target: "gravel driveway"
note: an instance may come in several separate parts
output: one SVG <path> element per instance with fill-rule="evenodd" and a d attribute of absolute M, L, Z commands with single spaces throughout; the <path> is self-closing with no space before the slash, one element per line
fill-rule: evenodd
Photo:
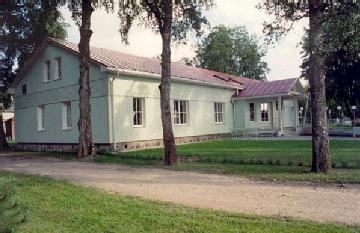
<path fill-rule="evenodd" d="M 40 158 L 0 157 L 0 169 L 25 173 L 49 176 L 54 178 L 67 180 L 77 184 L 96 187 L 109 191 L 125 195 L 141 197 L 147 199 L 177 203 L 195 207 L 229 211 L 230 212 L 277 216 L 285 216 L 311 220 L 321 222 L 343 223 L 353 225 L 360 225 L 360 186 L 356 185 L 340 188 L 336 186 L 322 186 L 306 185 L 278 184 L 267 182 L 253 181 L 243 178 L 232 176 L 203 174 L 199 173 L 174 171 L 163 169 L 138 168 L 120 165 L 106 165 L 87 162 L 67 161 L 48 158 Z"/>

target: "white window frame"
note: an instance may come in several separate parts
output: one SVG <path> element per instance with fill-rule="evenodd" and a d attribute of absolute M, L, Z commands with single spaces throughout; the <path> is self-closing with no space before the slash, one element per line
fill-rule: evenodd
<path fill-rule="evenodd" d="M 134 97 L 132 103 L 132 109 L 133 113 L 132 122 L 133 127 L 145 127 L 145 98 L 138 97 Z M 141 122 L 138 122 L 139 118 Z M 137 117 L 140 115 L 140 118 Z"/>
<path fill-rule="evenodd" d="M 55 73 L 54 80 L 58 80 L 62 79 L 62 59 L 61 57 L 57 57 L 54 59 L 55 63 Z"/>
<path fill-rule="evenodd" d="M 189 123 L 189 104 L 187 100 L 174 100 L 173 104 L 175 105 L 173 106 L 174 112 L 174 125 L 188 125 Z M 185 106 L 185 111 L 181 111 L 181 105 L 181 104 L 186 104 L 182 106 Z"/>
<path fill-rule="evenodd" d="M 269 120 L 269 113 L 270 115 L 269 108 L 270 104 L 268 103 L 261 103 L 260 109 L 261 111 L 261 121 L 264 122 L 268 122 Z"/>
<path fill-rule="evenodd" d="M 43 105 L 41 105 L 37 107 L 37 127 L 38 131 L 44 131 L 45 129 L 45 106 Z"/>
<path fill-rule="evenodd" d="M 249 121 L 254 122 L 256 121 L 256 104 L 254 102 L 250 102 L 249 105 Z M 251 109 L 251 105 L 253 105 L 253 112 Z M 253 120 L 252 118 L 251 115 L 252 117 L 252 113 L 254 117 L 253 116 Z"/>
<path fill-rule="evenodd" d="M 47 82 L 51 81 L 51 61 L 49 60 L 47 60 L 43 62 L 43 82 Z"/>
<path fill-rule="evenodd" d="M 220 102 L 215 102 L 214 105 L 214 123 L 217 124 L 224 124 L 225 122 L 225 104 Z"/>
<path fill-rule="evenodd" d="M 65 130 L 71 130 L 72 128 L 72 109 L 71 102 L 63 102 L 62 105 L 62 129 Z"/>

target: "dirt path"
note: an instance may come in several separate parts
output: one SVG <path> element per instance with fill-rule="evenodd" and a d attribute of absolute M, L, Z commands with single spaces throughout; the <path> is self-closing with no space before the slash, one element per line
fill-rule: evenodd
<path fill-rule="evenodd" d="M 252 181 L 242 178 L 231 176 L 202 174 L 191 172 L 181 172 L 159 169 L 137 168 L 119 165 L 106 165 L 84 162 L 66 161 L 54 159 L 41 159 L 0 157 L 0 169 L 18 172 L 43 175 L 66 180 L 82 185 L 98 187 L 109 191 L 132 196 L 138 196 L 143 198 L 184 204 L 189 206 L 236 212 L 276 216 L 288 216 L 322 222 L 344 223 L 354 225 L 360 225 L 360 186 L 353 186 L 343 189 L 336 187 L 299 186 Z"/>

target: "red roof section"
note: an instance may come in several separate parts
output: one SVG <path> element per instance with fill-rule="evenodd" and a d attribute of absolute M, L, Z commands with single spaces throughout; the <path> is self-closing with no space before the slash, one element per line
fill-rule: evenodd
<path fill-rule="evenodd" d="M 237 96 L 235 93 L 234 97 L 254 97 L 267 96 L 278 95 L 287 94 L 291 91 L 298 79 L 294 78 L 290 79 L 272 81 L 269 81 L 253 83 L 248 84 L 245 89 L 240 91 Z"/>
<path fill-rule="evenodd" d="M 99 63 L 107 67 L 135 71 L 145 72 L 155 74 L 161 74 L 161 60 L 153 58 L 149 58 L 127 54 L 102 48 L 91 47 L 90 52 L 91 59 L 95 62 Z M 172 76 L 192 80 L 219 85 L 237 88 L 242 88 L 246 85 L 253 83 L 258 83 L 258 81 L 250 79 L 208 70 L 186 65 L 174 61 L 171 68 Z M 67 41 L 50 38 L 49 37 L 48 42 L 55 45 L 60 46 L 66 49 L 70 49 L 74 52 L 78 53 L 78 45 Z"/>

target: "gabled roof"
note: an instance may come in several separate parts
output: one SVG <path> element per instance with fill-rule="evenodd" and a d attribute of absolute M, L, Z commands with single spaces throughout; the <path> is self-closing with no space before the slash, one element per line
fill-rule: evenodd
<path fill-rule="evenodd" d="M 153 58 L 149 58 L 138 56 L 128 54 L 101 48 L 91 47 L 90 52 L 91 61 L 106 67 L 121 70 L 143 72 L 153 74 L 161 74 L 161 60 Z M 242 89 L 246 85 L 253 83 L 257 83 L 258 81 L 246 78 L 203 69 L 190 66 L 176 62 L 173 62 L 171 68 L 172 76 L 189 80 L 234 88 L 235 89 Z M 78 54 L 78 45 L 67 41 L 52 38 L 48 38 L 38 50 L 34 54 L 28 63 L 27 63 L 14 81 L 13 85 L 15 85 L 25 74 L 37 57 L 41 54 L 48 44 L 65 49 L 71 53 Z"/>
<path fill-rule="evenodd" d="M 247 84 L 245 89 L 242 90 L 233 96 L 235 98 L 246 98 L 266 96 L 278 96 L 294 94 L 304 95 L 305 93 L 303 88 L 298 78 L 294 78 L 290 79 L 280 80 L 260 82 Z M 296 85 L 299 84 L 301 85 Z"/>

